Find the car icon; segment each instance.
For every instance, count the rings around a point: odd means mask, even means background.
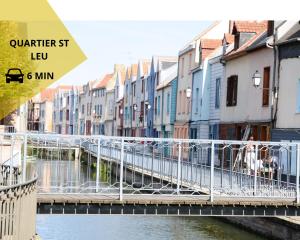
[[[10,83],[12,81],[16,81],[20,83],[23,83],[23,79],[24,75],[19,68],[11,68],[11,70],[10,68],[5,76],[6,76],[6,83]]]

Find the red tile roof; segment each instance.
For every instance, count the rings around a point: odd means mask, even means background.
[[[133,76],[131,75],[136,76],[137,75],[138,65],[137,64],[133,64],[132,63],[131,68],[130,76]]]
[[[268,25],[267,21],[234,21],[233,28],[232,32],[247,32],[258,33],[263,31],[267,29],[267,25]]]
[[[131,67],[127,67],[126,72],[127,70],[128,78],[129,80],[131,77]]]
[[[214,49],[222,45],[222,40],[220,39],[201,39],[201,43],[200,41],[201,47],[203,49]]]
[[[202,55],[202,60],[203,60],[209,56],[215,49],[222,45],[222,40],[220,39],[201,39],[200,43],[201,47]]]
[[[267,31],[264,31],[251,37],[247,42],[237,49],[235,50],[233,50],[224,56],[225,59],[229,60],[233,58],[237,57],[246,52],[247,47],[248,47],[253,43]]]
[[[55,89],[58,90],[71,90],[73,87],[74,86],[68,85],[60,85]]]
[[[112,79],[113,75],[114,74],[106,74],[98,84],[96,84],[94,88],[105,88],[108,82]]]
[[[227,33],[225,33],[224,35],[224,39],[228,45],[229,44],[230,44],[234,42],[234,35]]]
[[[48,88],[44,90],[40,93],[40,98],[42,103],[43,102],[47,100],[48,101],[53,101],[56,90],[57,89],[52,88]]]
[[[143,71],[144,75],[147,75],[148,74],[150,63],[151,65],[150,61],[144,61],[143,64]]]
[[[259,21],[261,22],[255,21],[234,21],[233,25],[234,24],[232,32],[233,34],[237,32],[248,32],[255,33],[252,37],[237,49],[233,50],[224,56],[225,59],[229,60],[236,57],[240,56],[240,55],[245,53],[247,48],[248,47],[253,43],[267,31],[268,23],[267,21]]]

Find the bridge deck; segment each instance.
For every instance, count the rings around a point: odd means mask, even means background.
[[[272,202],[262,199],[245,198],[234,201],[224,198],[216,198],[213,203],[206,199],[198,196],[194,198],[183,196],[165,196],[123,195],[123,201],[118,200],[118,196],[111,196],[95,194],[87,194],[83,195],[75,194],[55,194],[38,194],[37,204],[37,213],[42,214],[102,214],[150,215],[171,215],[194,216],[262,216],[266,217],[283,216],[300,216],[300,205],[288,200],[272,201]]]
[[[216,197],[212,203],[209,199],[209,196],[194,196],[196,197],[180,195],[176,196],[168,195],[124,195],[121,202],[118,195],[107,195],[87,193],[88,194],[75,194],[69,193],[58,194],[52,193],[50,194],[39,194],[37,199],[38,203],[81,203],[92,204],[90,203],[102,204],[100,203],[106,204],[110,203],[115,204],[171,204],[194,205],[219,205],[226,206],[224,205],[259,206],[295,206],[300,208],[300,204],[295,203],[292,199],[283,199],[273,200],[262,198],[237,198],[233,200],[232,198],[220,197]]]

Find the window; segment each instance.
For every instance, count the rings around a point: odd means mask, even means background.
[[[143,117],[144,115],[144,110],[145,106],[144,101],[141,101],[141,106],[140,104],[141,107],[140,112],[140,116]]]
[[[61,109],[60,114],[60,121],[62,121],[63,117],[63,111]]]
[[[160,96],[158,96],[158,107],[157,114],[160,115]]]
[[[184,58],[182,58],[181,61],[181,77],[185,76],[184,75]]]
[[[219,109],[220,107],[220,78],[218,78],[216,79],[216,83],[215,98],[215,109]]]
[[[157,114],[157,97],[155,97],[155,105],[154,103],[155,107],[155,117]]]
[[[235,50],[239,48],[239,42],[240,38],[239,33],[236,33],[234,37],[234,48]]]
[[[159,72],[156,72],[156,86],[160,85],[159,84]]]
[[[182,104],[182,93],[183,92],[179,91],[179,95],[178,108],[178,114],[181,114]]]
[[[144,93],[144,79],[142,79],[142,87],[141,92]]]
[[[183,101],[182,99],[183,103],[183,107],[182,112],[184,114],[186,110],[187,104],[186,97],[185,99],[186,95],[186,90],[184,90],[183,95]]]
[[[263,88],[262,105],[265,106],[269,106],[269,101],[270,85],[270,67],[266,67],[264,68],[263,83]]]
[[[170,112],[170,93],[168,93],[167,96],[167,114],[171,113]]]
[[[297,108],[296,112],[299,113],[300,113],[300,78],[298,81],[298,88],[297,103],[297,107],[296,110]]]
[[[136,90],[135,85],[134,83],[133,85],[133,96],[135,97]]]
[[[69,121],[69,110],[66,110],[66,120]]]
[[[238,76],[236,75],[232,75],[234,76],[229,77],[227,81],[227,98],[226,105],[229,106],[236,106],[237,104],[237,94],[238,80]]]
[[[132,114],[133,121],[135,121],[135,117],[136,113],[134,107],[132,107],[132,112],[133,116]]]
[[[199,88],[196,88],[196,97],[195,108],[196,106],[195,113],[197,114],[199,110]]]

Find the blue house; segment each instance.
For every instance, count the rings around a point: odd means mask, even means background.
[[[153,56],[152,58],[149,76],[147,78],[147,86],[148,102],[149,108],[147,111],[147,120],[146,137],[158,137],[158,133],[153,124],[156,109],[155,96],[156,87],[160,84],[159,79],[159,73],[160,71],[170,67],[177,63],[178,59],[177,57],[159,56]]]
[[[199,66],[192,71],[192,95],[191,100],[192,110],[190,128],[190,139],[208,139],[209,137],[210,98],[210,80],[211,66],[208,61],[214,54],[215,49],[222,45],[222,41],[218,39],[201,39],[199,47]]]

